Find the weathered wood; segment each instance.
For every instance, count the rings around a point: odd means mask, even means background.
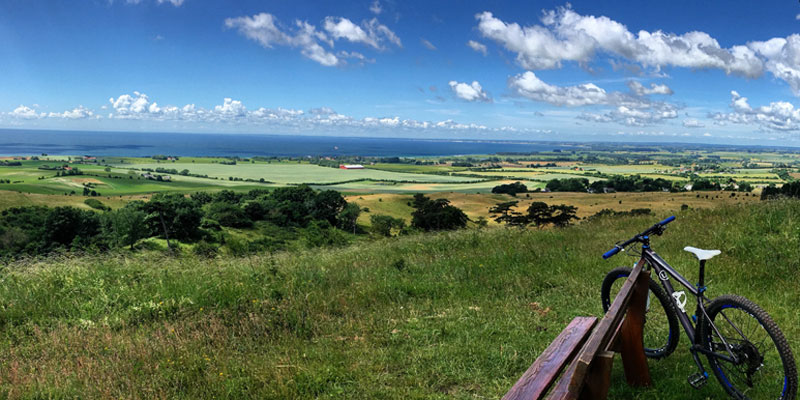
[[[589,334],[597,319],[596,317],[576,317],[558,336],[542,354],[535,361],[503,398],[503,400],[518,400],[537,399],[544,394],[561,371],[578,350]]]
[[[622,325],[621,338],[621,356],[627,383],[632,386],[643,387],[650,387],[652,383],[643,346],[643,331],[649,285],[649,271],[645,271],[639,275],[633,288],[633,292],[627,310],[625,319]]]
[[[642,272],[644,260],[640,260],[634,268],[603,318],[598,324],[594,331],[553,390],[547,398],[552,399],[567,399],[574,400],[578,398],[585,381],[589,367],[597,354],[608,347],[611,339],[625,316],[625,312],[633,292],[633,287]]]
[[[579,399],[582,400],[591,400],[606,399],[610,384],[610,377],[614,356],[614,352],[602,351],[596,355],[589,368]]]

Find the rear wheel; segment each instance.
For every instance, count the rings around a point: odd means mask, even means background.
[[[712,355],[708,355],[708,360],[715,375],[723,387],[734,399],[794,399],[797,392],[797,374],[795,362],[790,348],[784,336],[775,323],[764,310],[744,297],[726,294],[715,299],[707,305],[707,314],[719,332],[719,336],[707,321],[703,323],[700,332],[705,347],[717,354],[729,356],[725,343],[729,344],[729,349],[736,357],[736,361],[728,361]]]
[[[648,358],[657,359],[663,358],[671,354],[678,344],[679,336],[677,315],[672,302],[658,283],[650,279],[649,288],[643,333],[643,342],[645,353]],[[603,281],[601,289],[601,298],[604,312],[608,311],[613,300],[632,271],[631,268],[621,267],[613,270],[607,274]],[[654,296],[657,301],[653,301]]]

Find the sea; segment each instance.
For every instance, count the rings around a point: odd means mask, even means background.
[[[565,150],[574,147],[563,143],[491,140],[460,140],[352,137],[244,134],[107,132],[0,129],[0,156],[46,155],[78,155],[143,157],[155,155],[190,156],[250,157],[361,156],[388,157],[396,156],[413,157],[508,153],[531,153],[556,150]]]

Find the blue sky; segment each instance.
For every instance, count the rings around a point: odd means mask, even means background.
[[[403,1],[373,0],[354,2],[147,0],[92,0],[70,1],[7,0],[0,3],[0,128],[126,131],[225,132],[284,134],[579,141],[652,141],[800,145],[800,3],[788,1],[758,2],[629,2]]]

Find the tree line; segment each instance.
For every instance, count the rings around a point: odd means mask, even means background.
[[[102,251],[114,248],[127,248],[133,250],[140,240],[154,237],[163,239],[170,250],[176,246],[176,242],[193,243],[196,251],[212,254],[223,244],[236,253],[279,250],[286,247],[290,242],[299,240],[311,246],[336,245],[348,243],[347,236],[366,233],[357,221],[363,210],[358,204],[346,201],[339,192],[332,190],[316,191],[305,184],[268,190],[255,189],[245,193],[224,190],[216,193],[198,192],[188,196],[180,194],[155,194],[147,201],[133,201],[118,209],[112,210],[97,199],[87,199],[86,204],[97,211],[85,210],[73,207],[55,207],[29,206],[6,209],[0,212],[0,256],[40,255],[60,250]],[[433,199],[418,193],[413,199],[412,224],[407,228],[391,217],[373,215],[373,233],[389,237],[393,228],[406,228],[406,232],[444,230],[465,228],[468,219],[465,213],[444,199]],[[242,239],[226,228],[256,230],[255,239]]]

